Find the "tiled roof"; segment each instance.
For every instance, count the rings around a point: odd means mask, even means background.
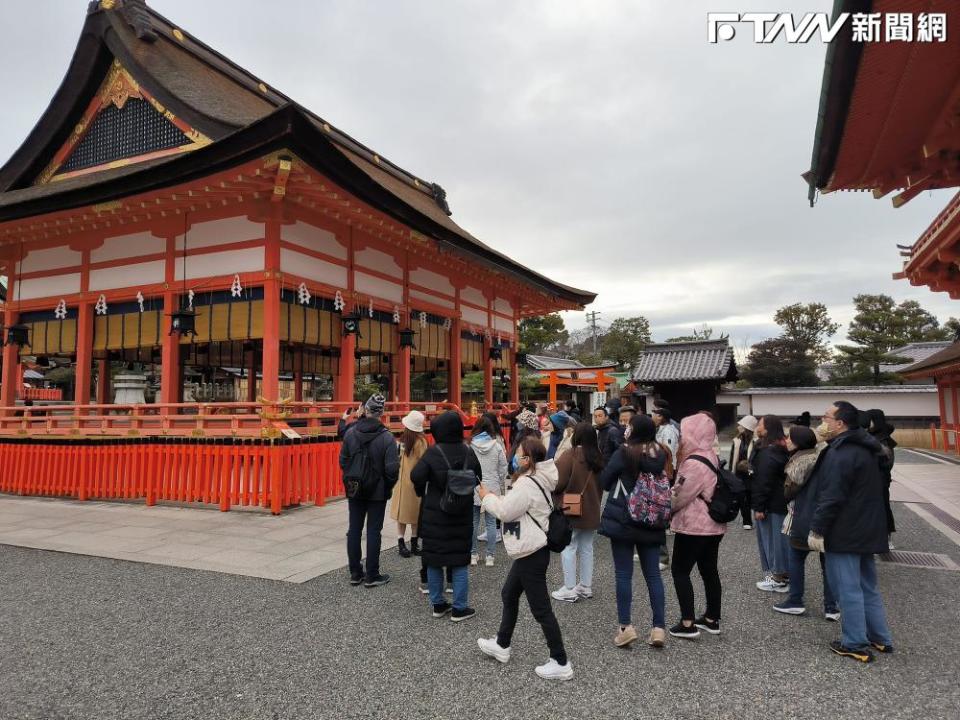
[[[911,358],[911,362],[892,365],[880,365],[880,371],[886,373],[898,373],[913,365],[930,357],[951,346],[953,341],[937,341],[933,342],[924,342],[912,343],[897,349],[892,350],[890,354],[899,357]]]
[[[648,345],[643,351],[638,366],[633,375],[633,381],[640,383],[716,380],[721,381],[736,379],[736,369],[732,349],[726,339],[717,340],[656,344]]]
[[[952,343],[945,348],[913,364],[901,369],[900,372],[910,377],[932,377],[939,371],[951,366],[955,367],[960,361],[960,343]]]
[[[572,369],[586,367],[581,363],[574,359],[535,355],[527,354],[527,365],[531,368],[537,370],[560,369]]]

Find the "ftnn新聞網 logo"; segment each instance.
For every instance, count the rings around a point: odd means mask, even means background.
[[[766,44],[775,42],[782,34],[785,42],[795,44],[809,42],[816,33],[822,42],[829,43],[835,38],[846,23],[850,22],[853,42],[946,42],[947,34],[946,13],[841,13],[832,21],[828,13],[808,13],[796,19],[792,13],[758,12],[735,13],[725,12],[707,13],[708,27],[708,42],[713,43],[731,41],[736,35],[736,25],[753,24],[753,42]]]

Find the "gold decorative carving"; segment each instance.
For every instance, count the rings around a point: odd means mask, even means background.
[[[179,28],[175,28],[173,31],[174,36],[178,41],[183,42],[185,38],[183,33]]]
[[[263,83],[261,83],[257,86],[262,93],[266,93],[268,90],[267,86]]]
[[[100,0],[100,9],[105,10],[110,10],[114,9],[117,0]]]

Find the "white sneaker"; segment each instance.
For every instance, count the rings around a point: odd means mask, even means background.
[[[824,616],[827,621],[834,622],[839,622],[842,614],[838,611],[833,612],[825,612]]]
[[[427,595],[430,593],[429,587],[424,584],[420,584],[419,589],[420,593]]]
[[[573,590],[582,598],[589,599],[593,597],[592,588],[581,584],[578,584]]]
[[[480,542],[486,542],[486,533],[485,531],[483,532],[477,536],[477,540]]]
[[[487,555],[485,561],[485,566],[488,567],[493,567],[494,565],[495,559],[494,561],[494,556],[490,555]]]
[[[743,530],[752,530],[753,528],[754,527],[750,524],[743,524]]]
[[[668,567],[667,563],[659,562],[659,570],[661,571],[665,571]]]
[[[756,588],[762,591],[784,593],[789,592],[789,585],[775,580],[772,576],[768,576],[763,580],[756,583]]]
[[[573,588],[567,588],[566,586],[562,586],[561,588],[551,593],[551,595],[555,600],[573,603],[578,601],[580,597],[579,593]]]
[[[497,532],[496,538],[496,542],[501,543],[502,543],[503,539],[502,535],[502,531],[498,529]]]
[[[544,679],[551,680],[569,680],[573,678],[573,672],[572,665],[569,661],[563,666],[559,665],[554,658],[550,658],[547,663],[536,667],[535,671],[538,676]]]
[[[511,648],[502,648],[497,642],[496,637],[488,639],[482,638],[477,639],[477,644],[482,652],[487,655],[494,658],[502,663],[507,663],[511,655]]]
[[[471,559],[470,564],[472,566],[477,566],[479,561],[479,554],[475,553],[471,555]]]

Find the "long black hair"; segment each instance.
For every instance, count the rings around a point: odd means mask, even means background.
[[[766,433],[764,440],[764,445],[769,445],[781,443],[786,439],[786,437],[781,419],[775,415],[769,414],[762,417],[761,422],[763,422]]]
[[[583,421],[577,424],[574,429],[572,437],[572,448],[580,447],[582,450],[584,461],[591,471],[598,473],[603,469],[603,458],[599,449],[596,430],[590,422]]]
[[[503,439],[503,434],[499,416],[495,412],[489,411],[482,414],[482,417],[490,421],[490,429],[487,430],[493,439]]]

